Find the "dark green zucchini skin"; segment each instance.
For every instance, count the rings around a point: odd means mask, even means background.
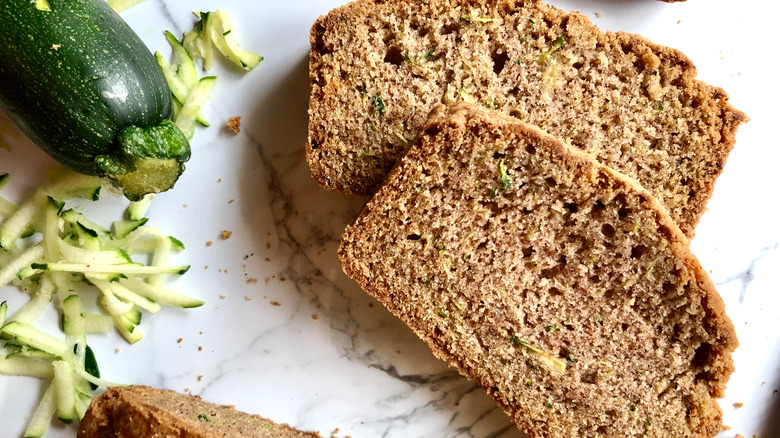
[[[0,0],[0,106],[36,144],[58,161],[80,173],[112,177],[96,165],[95,159],[99,156],[123,163],[126,171],[133,171],[133,153],[123,152],[117,137],[123,129],[133,126],[142,129],[159,125],[172,117],[172,102],[169,87],[154,57],[137,35],[103,0],[50,0],[51,11],[37,10],[35,0]],[[174,125],[168,134],[175,146],[169,151],[154,146],[156,158],[174,158],[184,163],[189,157],[189,144]]]

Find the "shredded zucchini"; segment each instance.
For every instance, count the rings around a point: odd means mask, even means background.
[[[196,307],[204,303],[161,287],[165,275],[182,275],[190,266],[168,266],[169,253],[185,248],[180,241],[153,227],[145,226],[150,197],[128,205],[123,218],[106,227],[94,222],[75,209],[66,207],[66,201],[76,198],[98,201],[101,185],[98,179],[63,171],[49,184],[41,187],[18,206],[10,201],[0,203],[0,287],[12,284],[24,288],[31,298],[26,303],[9,315],[7,302],[0,303],[0,337],[6,340],[4,347],[9,353],[0,357],[0,374],[29,376],[53,380],[32,418],[25,436],[38,437],[44,434],[54,414],[63,422],[77,421],[86,411],[94,388],[112,384],[100,379],[94,355],[86,344],[85,334],[104,333],[115,330],[131,344],[144,338],[140,327],[142,311],[159,312],[165,304],[180,307]],[[61,324],[67,340],[39,330],[34,325],[51,302],[57,303],[62,313]],[[80,295],[88,287],[97,288],[101,293],[100,303],[106,311],[104,315],[84,312]],[[152,262],[144,264],[134,261],[131,254],[139,254]],[[0,183],[8,179],[2,176]]]

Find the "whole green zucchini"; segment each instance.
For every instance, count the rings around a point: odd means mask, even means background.
[[[166,80],[154,57],[137,35],[103,0],[0,0],[0,107],[15,121],[31,140],[59,162],[78,172],[107,178],[131,200],[136,200],[145,194],[168,190],[176,182],[190,156],[188,140],[172,121],[172,99]]]

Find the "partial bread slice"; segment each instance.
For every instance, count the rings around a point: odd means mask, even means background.
[[[199,397],[181,394],[168,390],[157,389],[146,386],[131,386],[129,387],[110,387],[100,396],[93,399],[87,412],[82,420],[78,434],[78,438],[147,438],[168,437],[191,438],[309,438],[320,437],[319,434],[299,431],[285,424],[279,424],[265,418],[237,411],[231,406],[220,406],[203,401]]]
[[[731,354],[737,345],[736,334],[712,283],[688,248],[688,241],[657,200],[634,181],[602,165],[537,128],[492,111],[461,103],[450,110],[438,106],[420,137],[344,235],[339,252],[343,270],[429,344],[435,355],[484,388],[521,428],[533,437],[712,437],[721,430],[722,413],[715,399],[721,397],[733,367]]]
[[[311,31],[310,73],[311,83],[307,156],[312,176],[324,187],[345,193],[373,194],[394,163],[401,158],[436,104],[466,101],[499,110],[534,125],[579,147],[601,162],[637,180],[660,200],[686,235],[691,237],[735,140],[736,128],[748,118],[730,105],[725,91],[697,81],[695,66],[682,53],[633,34],[602,32],[581,13],[567,13],[536,0],[358,0],[336,9],[315,22]]]

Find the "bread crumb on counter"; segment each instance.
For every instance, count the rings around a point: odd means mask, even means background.
[[[227,123],[226,125],[229,130],[235,134],[236,134],[240,133],[241,117],[242,116],[235,116],[229,118]]]
[[[733,406],[736,408],[740,408],[744,406],[744,403],[740,402],[735,402],[737,403],[733,403]]]
[[[224,240],[225,240],[229,239],[232,235],[232,231],[228,230],[222,230],[220,233],[220,237]]]

